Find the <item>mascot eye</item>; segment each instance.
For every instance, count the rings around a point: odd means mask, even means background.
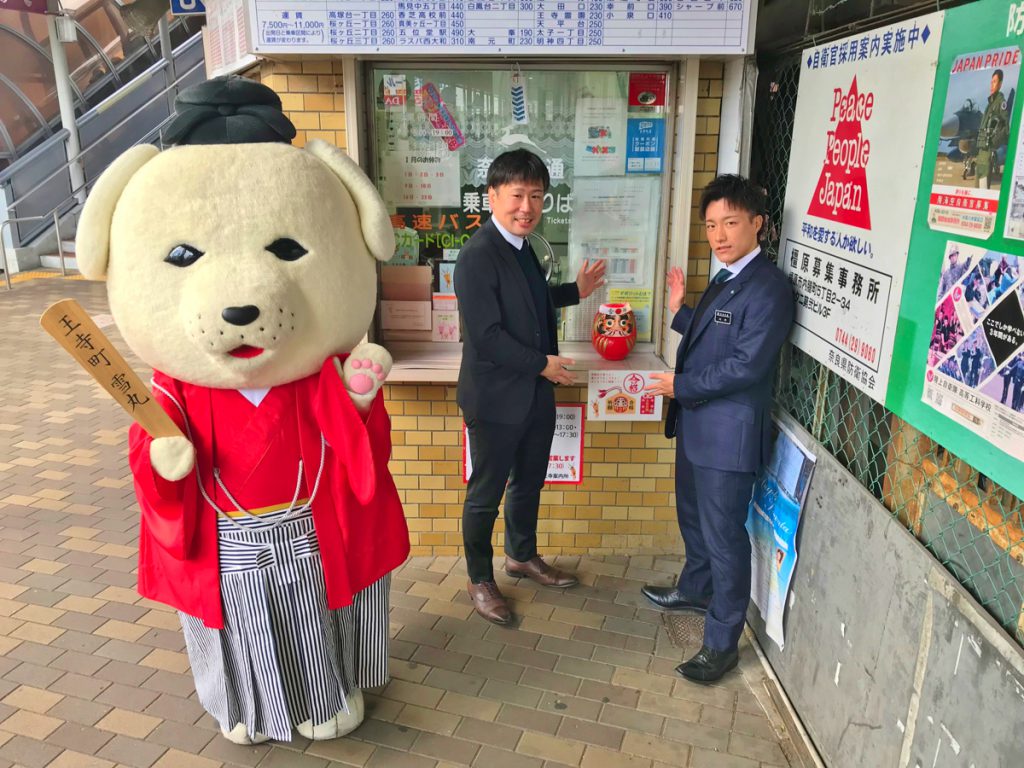
[[[278,258],[284,261],[295,261],[308,253],[304,247],[294,240],[290,238],[280,238],[265,247]]]
[[[164,259],[165,262],[177,267],[188,267],[195,263],[205,253],[188,244],[179,244],[173,248]]]

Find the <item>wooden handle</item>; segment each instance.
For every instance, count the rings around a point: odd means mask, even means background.
[[[64,299],[48,307],[40,317],[40,324],[101,386],[152,438],[182,436],[182,432],[154,398],[149,390],[83,308],[73,299]]]

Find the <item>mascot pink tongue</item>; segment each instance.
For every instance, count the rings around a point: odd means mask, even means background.
[[[199,698],[229,740],[243,744],[292,738],[293,730],[310,739],[338,738],[358,726],[363,717],[362,689],[388,681],[388,589],[391,571],[407,558],[410,543],[401,504],[390,472],[390,423],[381,392],[392,359],[380,346],[361,343],[376,304],[376,263],[394,254],[393,232],[383,203],[362,171],[342,151],[318,141],[300,150],[288,144],[296,133],[272,90],[242,78],[217,78],[181,92],[164,139],[171,149],[136,146],[114,161],[97,182],[82,213],[76,245],[79,266],[88,278],[106,277],[111,311],[126,342],[154,371],[153,394],[186,436],[153,439],[135,425],[129,433],[129,457],[140,508],[139,592],[178,609]]]

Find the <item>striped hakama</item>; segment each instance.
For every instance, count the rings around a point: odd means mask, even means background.
[[[387,682],[389,573],[354,596],[353,605],[329,611],[320,553],[309,506],[252,516],[218,516],[218,537],[224,630],[211,629],[192,616],[179,612],[200,703],[226,732],[243,722],[250,736],[261,734],[277,740],[290,741],[293,727],[309,719],[317,725],[348,709],[347,697],[355,689],[379,686]]]

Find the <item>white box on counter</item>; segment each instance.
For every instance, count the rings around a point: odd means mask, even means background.
[[[381,312],[381,328],[392,330],[417,330],[428,331],[432,330],[431,301],[402,301],[384,300],[380,302]]]

